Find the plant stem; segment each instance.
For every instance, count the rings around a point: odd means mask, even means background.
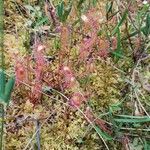
[[[37,149],[40,150],[41,150],[40,143],[40,124],[39,120],[35,120],[37,133],[36,135],[36,139]]]

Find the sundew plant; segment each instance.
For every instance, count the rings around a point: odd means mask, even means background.
[[[0,95],[0,150],[150,150],[150,0],[143,0],[75,0],[0,0]]]

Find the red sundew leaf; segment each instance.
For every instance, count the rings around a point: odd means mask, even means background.
[[[97,34],[94,32],[93,32],[90,38],[84,38],[81,44],[79,54],[79,59],[83,59],[82,60],[86,58],[87,58],[87,57],[90,53],[92,50],[92,49],[96,43],[97,39]]]
[[[112,49],[112,50],[116,50],[117,48],[117,38],[115,37],[113,37],[111,41]]]
[[[115,14],[114,15],[111,19],[107,21],[107,25],[113,26],[112,25],[117,23],[117,18]]]
[[[20,81],[24,81],[26,78],[26,69],[23,63],[19,61],[16,61],[15,70],[16,80],[16,84],[19,85],[20,83]]]
[[[69,36],[70,36],[70,31],[69,31],[69,27],[66,26],[61,26],[61,37],[60,37],[60,40],[61,40],[61,51],[64,51],[64,50],[66,51],[68,48],[69,47]],[[68,51],[67,51],[68,52]],[[66,53],[66,52],[65,52]]]
[[[65,25],[62,25],[60,31],[60,45],[59,58],[60,64],[62,64],[64,59],[65,58],[69,57],[70,51],[69,45],[70,41],[70,37],[69,39],[70,35],[70,31],[71,32],[69,27]]]
[[[97,34],[99,27],[99,15],[97,14],[95,9],[90,9],[92,10],[89,10],[86,14],[81,16],[81,17],[84,22],[85,30],[87,30],[89,34],[90,31],[91,36],[90,34],[90,38],[84,38],[82,42],[81,42],[79,54],[79,59],[82,60],[86,58],[87,58],[87,57],[90,53],[91,52],[93,47],[95,46],[97,39]]]
[[[33,50],[35,61],[35,71],[34,69],[35,74],[35,78],[38,82],[39,81],[42,79],[42,75],[45,67],[46,65],[46,61],[44,55],[46,46],[45,48],[45,45],[40,44],[36,44],[38,45],[35,45],[34,52]]]
[[[98,55],[103,58],[107,58],[109,54],[109,51],[108,50],[110,46],[109,45],[109,41],[104,39],[105,40],[101,39],[99,41],[99,50]]]
[[[95,123],[95,126],[96,124],[99,128],[100,126],[100,130],[101,129],[109,134],[113,133],[111,131],[107,126],[104,120],[97,118],[96,119],[92,111],[89,107],[87,107],[85,113],[85,114],[87,118],[86,119],[88,118],[91,122]]]
[[[89,53],[89,51],[88,50],[80,49],[79,60],[83,61],[84,59],[88,57]]]
[[[128,149],[130,141],[128,137],[126,135],[121,138],[121,142],[125,150],[128,150],[129,148]]]
[[[67,88],[73,88],[75,86],[76,82],[75,77],[70,74],[67,74],[64,78],[65,84],[64,82],[64,87]]]
[[[109,56],[109,52],[106,50],[100,50],[99,52],[99,56],[102,58],[107,58]]]
[[[87,107],[85,113],[86,117],[92,122],[93,122],[95,118],[93,113],[89,107]],[[88,120],[87,119],[87,121],[88,121]]]
[[[64,86],[64,88],[73,88],[76,84],[76,80],[74,75],[71,70],[68,66],[63,66],[62,68],[61,66],[60,72],[63,76]]]
[[[104,120],[98,118],[98,119],[95,120],[95,124],[101,128],[101,129],[109,134],[112,134],[112,131],[109,129],[104,121]]]
[[[102,50],[108,50],[110,46],[108,45],[110,45],[108,40],[104,39],[100,39],[99,42],[99,49]]]
[[[42,87],[42,81],[43,77],[44,69],[46,65],[45,56],[44,58],[45,48],[46,48],[45,45],[41,44],[37,42],[36,44],[35,42],[35,46],[33,52],[33,53],[35,60],[35,65],[34,72],[35,78],[33,80],[33,85],[31,91],[31,95],[30,102],[34,104],[34,105],[40,102],[38,101],[41,99],[42,93],[41,95]]]
[[[95,69],[95,65],[92,61],[88,61],[86,65],[86,73],[90,73],[94,72],[96,68]]]
[[[43,66],[37,66],[34,71],[35,73],[35,79],[40,81],[42,78],[43,70]]]
[[[73,75],[71,69],[67,66],[63,66],[60,70],[63,75],[69,75],[67,74]]]
[[[93,33],[92,34],[90,38],[84,38],[84,39],[81,45],[81,49],[88,49],[92,47],[93,47],[94,43],[95,44],[97,37],[96,33],[95,32]]]
[[[96,10],[97,9],[90,9],[86,14],[82,16],[82,18],[85,24],[85,26],[92,28],[94,30],[98,30],[99,26],[99,15]]]
[[[69,101],[69,103],[71,106],[75,106],[80,107],[83,102],[84,100],[85,102],[85,99],[83,95],[81,93],[77,92],[73,94]]]
[[[35,48],[33,52],[34,52],[34,56],[36,61],[36,65],[38,66],[41,65],[39,66],[44,66],[46,62],[44,57],[45,47],[44,45],[40,44],[38,44]]]
[[[52,20],[54,26],[55,26],[59,23],[58,22],[56,14],[56,9],[55,9],[53,5],[52,7],[52,4],[46,1],[44,4],[44,8],[46,16],[50,19],[50,22]]]
[[[36,83],[32,86],[31,93],[31,97],[30,102],[35,105],[35,104],[39,103],[40,98],[41,100],[42,92],[41,94],[42,88],[42,83],[41,83],[37,81],[38,82],[34,82]]]

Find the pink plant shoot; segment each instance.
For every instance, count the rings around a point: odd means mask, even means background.
[[[111,134],[112,133],[108,127],[107,126],[104,120],[97,118],[96,119],[92,111],[89,107],[87,107],[85,113],[85,114],[87,118],[86,119],[88,118],[91,122],[95,123],[95,125],[99,126],[101,129],[109,134]]]
[[[109,51],[108,51],[110,47],[109,45],[110,45],[108,40],[104,39],[100,39],[99,41],[99,45],[97,46],[99,46],[99,50],[98,55],[99,56],[102,58],[107,58],[109,54]]]
[[[31,101],[33,104],[37,104],[39,101],[42,95],[41,90],[42,92],[42,82],[44,69],[46,65],[46,62],[44,57],[45,47],[44,45],[37,43],[36,42],[35,46],[33,53],[34,52],[35,65],[34,74],[35,72],[35,77],[32,83],[31,97]]]
[[[81,17],[84,22],[85,27],[87,28],[87,32],[89,33],[89,37],[84,38],[82,42],[81,43],[79,54],[80,59],[82,59],[87,58],[87,57],[92,50],[92,49],[96,42],[97,38],[97,34],[99,26],[98,17],[97,17],[95,12],[94,10],[90,10],[86,15],[81,16]]]
[[[78,92],[77,92],[73,94],[69,101],[69,104],[74,107],[74,106],[79,107],[80,107],[85,100],[85,98],[82,93]]]
[[[25,69],[24,65],[20,62],[17,62],[16,66],[15,67],[16,81],[16,83],[17,87],[20,83],[20,81],[24,81],[25,77]]]
[[[23,57],[22,61],[18,56],[18,54],[14,54],[15,64],[15,68],[16,82],[17,87],[18,86],[22,83],[20,82],[25,82],[27,79],[27,70],[24,63],[25,59]]]
[[[112,49],[113,51],[117,49],[117,38],[116,37],[112,37],[111,42]]]
[[[32,86],[31,91],[31,97],[30,102],[34,104],[34,105],[38,103],[39,103],[40,100],[42,95],[41,90],[42,92],[42,86],[41,82],[36,81]]]
[[[34,51],[32,52],[34,52],[35,64],[35,72],[36,80],[39,80],[37,81],[41,80],[42,76],[42,71],[43,73],[46,64],[45,57],[44,59],[45,46],[41,44],[37,44],[35,47]]]
[[[63,76],[64,82],[64,86],[63,84],[64,88],[73,88],[76,84],[76,80],[73,73],[72,73],[71,69],[67,66],[63,66],[61,70],[61,72]]]

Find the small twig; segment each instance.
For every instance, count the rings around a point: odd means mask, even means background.
[[[36,131],[32,136],[32,137],[27,144],[23,150],[27,150],[27,149],[32,141],[39,131],[48,120],[55,112],[53,112],[53,114],[52,112],[48,118],[47,116],[47,118]]]
[[[140,106],[148,117],[150,117],[150,116],[147,111],[146,111],[144,107],[140,101],[140,100],[136,91],[135,89],[134,91],[135,95],[138,102]]]
[[[137,89],[139,94],[140,94],[145,101],[147,101],[145,97],[141,91]],[[150,106],[150,103],[144,102],[149,106]]]
[[[40,125],[39,120],[36,120],[35,123],[36,127],[36,131],[37,129],[38,131],[36,135],[36,139],[38,150],[41,150],[40,146],[41,148],[40,143]]]
[[[150,129],[142,129],[130,128],[126,128],[123,127],[119,129],[125,130],[138,131],[150,132]]]
[[[140,135],[136,134],[131,133],[133,134],[128,133],[124,133],[127,135],[131,137],[140,137],[138,136]],[[145,138],[150,139],[150,136],[144,136]]]

